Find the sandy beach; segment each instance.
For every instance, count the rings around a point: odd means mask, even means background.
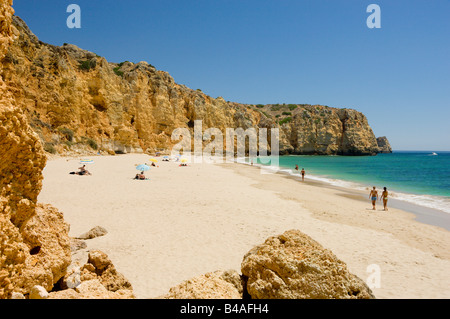
[[[76,176],[68,174],[79,167],[79,158],[56,158],[49,160],[44,171],[43,188],[38,198],[39,202],[52,204],[64,213],[65,221],[70,224],[70,236],[78,236],[96,226],[103,226],[109,232],[105,236],[87,240],[87,249],[78,253],[80,259],[88,249],[98,249],[107,253],[116,267],[132,284],[137,298],[154,298],[166,293],[172,287],[192,277],[216,270],[234,269],[240,272],[241,261],[247,252],[270,236],[281,234],[288,229],[298,229],[307,234],[327,248],[348,265],[350,271],[366,281],[370,275],[368,266],[377,265],[380,270],[380,287],[372,289],[377,298],[450,298],[450,232],[442,228],[418,222],[411,213],[394,208],[385,213],[379,203],[376,211],[371,210],[371,204],[356,192],[349,192],[344,189],[325,187],[319,183],[300,180],[278,174],[262,174],[259,167],[240,164],[191,164],[182,168],[175,162],[160,162],[146,174],[149,180],[142,181],[132,180],[136,173],[135,164],[149,163],[149,155],[131,154],[117,156],[93,156],[95,163],[89,166],[92,176]]]

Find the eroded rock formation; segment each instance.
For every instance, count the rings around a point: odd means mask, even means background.
[[[306,235],[297,230],[290,230],[281,235],[268,238],[263,244],[256,247],[245,255],[241,267],[242,273],[245,279],[247,293],[254,299],[366,299],[374,297],[369,287],[359,278],[349,272],[345,263],[338,259],[331,251],[324,248],[318,243]]]
[[[387,138],[388,137],[382,136],[384,137],[378,137],[377,140],[377,144],[379,148],[379,153],[392,153],[392,149],[390,144]]]
[[[11,298],[45,298],[46,294],[54,289],[55,284],[66,275],[67,269],[71,262],[71,244],[69,236],[69,225],[64,221],[63,214],[51,206],[38,203],[37,198],[42,186],[42,171],[46,163],[46,155],[39,136],[31,129],[22,108],[17,106],[17,88],[9,86],[11,82],[5,83],[4,78],[0,75],[0,149],[1,154],[0,171],[0,299]],[[4,61],[13,42],[21,34],[12,26],[13,12],[11,0],[0,0],[0,61]],[[106,270],[98,275],[98,268],[94,268],[96,275],[106,279],[101,282],[105,290],[115,292],[113,285],[120,285],[124,281],[109,264]],[[0,63],[0,74],[4,74],[3,70],[4,64]],[[127,292],[123,294],[129,297],[131,293]]]
[[[89,254],[87,263],[81,266],[73,266],[59,282],[59,287],[63,290],[51,292],[48,297],[50,299],[131,299],[135,298],[131,284],[123,275],[118,272],[106,254],[97,250],[92,250]]]
[[[359,278],[349,272],[345,263],[340,260],[331,252],[309,237],[298,230],[290,230],[278,236],[270,237],[262,244],[255,247],[244,256],[241,266],[241,275],[232,270],[226,272],[218,271],[193,278],[185,281],[179,285],[170,289],[168,293],[160,298],[171,299],[228,299],[232,298],[243,299],[369,299],[375,298],[370,288]]]
[[[199,276],[185,281],[176,286],[171,288],[168,293],[160,297],[163,299],[242,299],[243,295],[243,289],[241,276],[235,270],[230,270],[226,271],[218,271]]]
[[[57,282],[70,262],[70,251],[68,235],[68,227],[62,218],[62,214],[52,207],[37,204],[37,197],[41,189],[42,171],[46,162],[46,157],[38,136],[31,130],[21,109],[16,107],[14,97],[10,89],[0,76],[0,148],[1,152],[0,171],[0,283],[0,298],[10,298],[13,292],[27,294],[35,284],[43,285],[47,289],[52,289],[53,284]],[[11,24],[13,11],[11,7],[12,1],[0,0],[0,60],[4,57],[17,32]]]

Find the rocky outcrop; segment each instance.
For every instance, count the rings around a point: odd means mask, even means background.
[[[390,144],[387,138],[388,137],[382,136],[384,137],[378,137],[377,140],[377,144],[379,149],[379,153],[392,153],[392,149]]]
[[[371,129],[365,116],[361,113],[351,109],[340,109],[317,105],[313,106],[309,105],[272,105],[263,107],[267,109],[267,113],[280,118],[279,124],[281,124],[280,137],[280,150],[282,154],[338,155],[375,155],[378,151],[375,137]]]
[[[94,238],[103,236],[107,234],[107,230],[104,228],[100,226],[96,226],[87,232],[80,235],[75,238],[78,239],[92,239]]]
[[[4,68],[0,73],[7,82],[19,106],[25,113],[33,129],[39,136],[47,152],[69,154],[76,152],[101,152],[107,154],[134,152],[154,152],[158,150],[169,150],[179,141],[171,141],[171,135],[175,128],[188,128],[193,135],[194,120],[203,120],[203,129],[218,128],[225,135],[225,128],[280,128],[280,150],[282,154],[319,154],[372,155],[379,152],[375,137],[364,115],[354,110],[340,109],[317,105],[284,104],[256,105],[229,102],[220,97],[213,98],[198,90],[193,90],[176,83],[170,75],[145,62],[134,63],[130,62],[112,63],[92,52],[87,51],[70,44],[55,46],[41,42],[18,16],[13,21],[18,31],[18,36],[0,61]]]
[[[46,162],[46,156],[38,137],[30,128],[22,110],[16,107],[14,97],[10,90],[0,76],[0,148],[2,152],[2,160],[0,166],[0,298],[10,298],[14,292],[21,294],[28,294],[33,286],[40,285],[50,290],[63,274],[70,261],[70,248],[68,234],[68,226],[64,221],[61,213],[51,206],[37,204],[37,198],[42,185],[42,176],[41,172]],[[11,24],[13,11],[11,7],[12,1],[0,0],[0,7],[0,59],[3,59],[17,32]]]
[[[167,299],[242,299],[243,295],[243,289],[241,277],[236,271],[232,270],[226,271],[218,271],[199,276],[185,281],[175,287],[171,288],[167,294],[158,298]]]
[[[44,298],[66,274],[71,261],[71,241],[69,237],[69,225],[64,221],[63,214],[51,206],[38,203],[37,198],[42,186],[42,171],[46,163],[46,155],[39,136],[31,129],[22,108],[17,107],[16,92],[14,87],[4,81],[4,63],[0,63],[0,128],[0,148],[1,152],[0,173],[0,299],[11,298]],[[21,34],[12,26],[13,12],[11,0],[0,0],[0,62],[10,58],[9,52],[13,41]],[[113,268],[109,267],[101,273],[101,278],[109,278],[102,281],[106,288],[115,285],[108,282],[123,282]]]
[[[349,272],[345,263],[339,260],[331,251],[324,248],[318,243],[306,235],[297,230],[290,230],[281,235],[268,238],[265,243],[256,247],[246,254],[242,263],[241,270],[246,282],[246,290],[252,299],[365,299],[374,297],[369,287],[359,278]]]
[[[135,299],[131,283],[122,275],[118,272],[106,254],[97,250],[89,251],[88,262],[82,266],[73,266],[59,282],[59,290],[52,292],[48,295],[48,299]]]
[[[375,298],[370,288],[359,278],[349,272],[345,263],[338,259],[331,251],[324,248],[308,236],[297,230],[290,230],[281,235],[268,238],[264,243],[255,247],[244,256],[241,266],[242,276],[235,271],[223,272],[219,271],[190,279],[173,288],[161,298],[172,299],[187,299],[191,298],[202,299],[212,298],[219,299],[239,298],[244,299],[368,299]]]

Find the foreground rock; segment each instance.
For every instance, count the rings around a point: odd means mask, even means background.
[[[199,276],[185,281],[177,286],[170,289],[168,293],[160,298],[165,299],[242,299],[243,293],[243,289],[241,277],[236,271],[232,270],[226,271],[218,271]]]
[[[29,294],[29,299],[48,299],[49,294],[48,294],[47,290],[43,287],[38,285],[35,285],[31,290]]]
[[[245,255],[241,267],[242,273],[246,282],[245,289],[252,299],[364,299],[375,298],[370,289],[360,278],[349,272],[345,263],[339,260],[331,251],[324,248],[318,243],[306,235],[297,230],[290,230],[281,235],[268,238],[263,244],[256,247]]]
[[[158,298],[169,299],[310,299],[370,299],[375,298],[370,289],[361,279],[349,272],[345,263],[336,258],[334,254],[306,235],[297,230],[290,230],[281,235],[268,238],[264,243],[254,248],[245,255],[241,267],[242,275],[233,270],[208,273],[185,281],[177,286],[170,289],[168,293]]]
[[[68,226],[64,221],[62,214],[56,209],[50,206],[37,203],[37,198],[42,186],[42,171],[46,162],[46,156],[38,136],[30,129],[26,117],[16,105],[15,97],[0,76],[0,147],[1,151],[0,174],[0,298],[10,298],[14,295],[28,295],[35,286],[40,286],[47,290],[51,290],[60,277],[64,275],[65,270],[70,263],[70,247],[68,233]],[[17,31],[12,25],[12,1],[0,0],[0,61],[3,59],[16,35]],[[4,65],[0,64],[0,72]]]
[[[100,226],[96,226],[87,232],[75,238],[78,239],[92,239],[98,237],[103,236],[107,234],[107,230],[104,228]]]
[[[0,0],[0,147],[1,152],[0,173],[0,299],[46,299],[51,297],[51,292],[62,278],[67,275],[67,270],[71,262],[71,240],[69,236],[69,226],[64,220],[63,214],[51,206],[38,203],[37,199],[42,187],[42,171],[46,163],[46,155],[39,136],[30,128],[29,123],[21,108],[17,106],[17,93],[22,94],[22,90],[5,84],[3,76],[5,61],[9,61],[11,44],[21,34],[12,24],[13,15],[12,0]],[[88,263],[85,269],[92,270],[89,279],[98,281],[105,289],[104,291],[97,285],[97,294],[77,293],[82,297],[102,296],[106,298],[111,296],[132,297],[131,286],[114,268],[102,254],[93,254],[91,261],[97,266]],[[76,286],[77,278],[73,278],[69,285]],[[98,260],[102,260],[100,269]],[[82,287],[91,286],[92,282]]]
[[[135,297],[131,283],[121,274],[116,269],[106,254],[97,250],[89,251],[89,255],[87,263],[80,267],[76,266],[72,267],[64,277],[60,280],[59,285],[60,291],[51,292],[48,297],[50,299],[133,299]]]

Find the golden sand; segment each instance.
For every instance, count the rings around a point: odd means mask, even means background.
[[[281,234],[288,229],[298,229],[315,239],[348,265],[350,271],[372,285],[377,283],[372,274],[379,269],[379,288],[371,288],[377,298],[450,298],[450,231],[415,221],[412,214],[392,208],[386,213],[380,209],[372,212],[370,202],[361,200],[343,189],[324,187],[317,183],[303,182],[277,174],[261,174],[259,167],[237,164],[192,164],[180,168],[179,163],[158,161],[157,166],[145,173],[151,180],[139,181],[133,179],[136,173],[135,164],[150,163],[148,155],[133,154],[117,156],[93,156],[95,163],[89,166],[92,176],[76,176],[68,174],[79,167],[79,158],[57,158],[49,161],[44,171],[44,185],[39,197],[39,202],[52,204],[63,212],[65,219],[71,226],[70,235],[77,236],[96,226],[101,226],[109,230],[107,235],[86,241],[89,249],[98,249],[107,253],[116,267],[132,284],[137,298],[153,298],[166,293],[172,287],[187,279],[216,270],[234,269],[239,271],[244,254],[270,236]],[[84,257],[83,250],[74,255],[75,259]]]

